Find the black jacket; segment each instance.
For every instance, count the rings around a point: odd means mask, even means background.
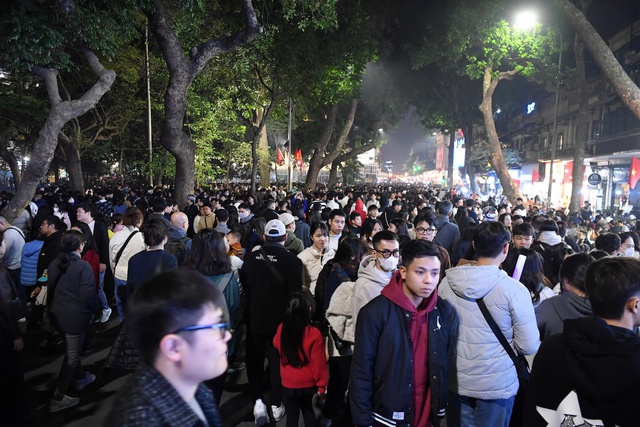
[[[255,334],[266,334],[275,335],[278,325],[282,322],[288,303],[289,293],[302,290],[302,262],[297,256],[290,252],[280,243],[267,243],[262,247],[268,256],[272,266],[279,272],[283,281],[278,280],[264,260],[260,250],[250,252],[245,255],[244,262],[240,275],[241,282],[246,291],[248,307],[245,311],[249,330]]]
[[[372,426],[375,413],[390,420],[394,420],[394,413],[404,413],[404,421],[396,421],[396,426],[409,426],[413,420],[413,390],[411,386],[413,379],[412,345],[410,337],[410,314],[382,295],[372,300],[360,312],[356,329],[356,339],[353,356],[350,384],[350,398],[353,423],[357,426]],[[431,393],[431,413],[433,418],[443,414],[448,402],[448,374],[450,361],[455,360],[455,352],[459,320],[455,311],[447,301],[438,298],[436,308],[429,313],[428,353],[427,368]]]
[[[96,245],[98,249],[99,260],[100,264],[109,265],[109,239],[107,227],[102,221],[95,221],[94,225],[93,234]]]
[[[57,231],[44,239],[44,242],[39,254],[37,266],[37,278],[41,277],[45,269],[47,269],[52,262],[57,258],[61,248],[61,238],[63,233],[61,231]]]
[[[620,426],[638,426],[637,406],[640,398],[640,338],[631,330],[608,325],[604,320],[593,317],[565,320],[564,332],[544,340],[535,358],[528,390],[523,425],[530,427],[560,425],[559,421],[571,416],[575,416],[574,423],[579,424],[579,419],[591,420],[589,425]]]

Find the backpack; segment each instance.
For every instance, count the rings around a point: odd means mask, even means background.
[[[187,253],[186,242],[191,239],[187,236],[186,236],[179,239],[175,238],[169,238],[167,242],[164,247],[165,251],[175,256],[180,267],[185,263],[187,257]]]
[[[560,267],[566,255],[572,253],[572,249],[565,243],[561,242],[553,246],[543,242],[537,242],[532,248],[541,254],[543,259],[543,272],[546,278],[554,285],[560,282],[559,273]]]

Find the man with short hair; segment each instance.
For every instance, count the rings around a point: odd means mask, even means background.
[[[384,230],[375,234],[373,238],[373,244],[374,250],[372,254],[364,257],[361,262],[358,271],[358,277],[353,287],[351,304],[353,324],[357,324],[357,319],[359,311],[370,301],[379,295],[384,287],[388,284],[397,267],[400,255],[398,238],[396,234],[388,230]]]
[[[442,247],[447,250],[447,252],[451,253],[453,247],[460,238],[460,232],[458,227],[455,223],[450,222],[453,206],[451,202],[447,201],[442,201],[439,205],[437,211],[436,223],[437,233],[433,241],[437,245]]]
[[[227,344],[231,337],[228,325],[223,317],[224,298],[219,290],[200,274],[190,269],[176,269],[159,274],[138,288],[128,304],[127,323],[130,328],[130,337],[143,361],[142,367],[129,378],[118,394],[108,416],[107,425],[122,426],[194,426],[198,425],[221,426],[221,420],[211,391],[203,382],[223,375],[227,368]]]
[[[241,282],[246,291],[246,303],[247,344],[246,352],[247,374],[251,390],[252,398],[255,403],[253,411],[256,424],[261,426],[267,424],[269,420],[267,408],[262,399],[262,384],[265,356],[269,354],[269,364],[272,392],[272,414],[275,421],[279,421],[285,414],[282,397],[279,356],[273,345],[273,340],[279,324],[283,321],[290,293],[301,290],[303,273],[302,263],[297,256],[285,249],[284,244],[287,238],[286,228],[281,220],[271,220],[265,226],[264,234],[265,244],[258,250],[247,253],[240,274]]]
[[[90,202],[83,202],[78,205],[76,210],[77,214],[77,220],[88,225],[92,232],[98,251],[100,266],[100,282],[102,283],[107,264],[109,261],[109,238],[106,225],[102,222],[95,222],[95,208]]]
[[[229,219],[229,215],[226,209],[220,208],[215,211],[215,215],[217,224],[214,229],[220,233],[225,237],[231,230],[228,228],[227,223]]]
[[[392,220],[401,218],[399,213],[402,208],[402,201],[398,200],[394,200],[391,205],[391,206],[386,208],[380,218],[384,228],[388,229],[390,224]]]
[[[395,420],[399,424],[417,426],[437,425],[439,417],[444,415],[448,399],[449,364],[452,358],[456,343],[458,323],[457,316],[450,304],[437,297],[437,287],[440,276],[440,252],[434,244],[428,241],[414,240],[407,243],[403,250],[402,264],[379,295],[361,309],[356,327],[349,395],[354,425],[391,425],[388,420]]]
[[[349,216],[349,223],[348,227],[350,232],[353,233],[359,238],[362,236],[362,218],[359,212],[351,212]]]
[[[640,379],[640,339],[634,331],[640,324],[640,261],[626,257],[606,257],[592,263],[585,273],[585,288],[595,316],[565,320],[563,332],[545,339],[540,348],[534,361],[525,409],[524,425],[528,427],[564,425],[570,419],[573,426],[584,421],[583,425],[606,426],[634,426],[638,424],[637,403],[640,398],[638,386]]]
[[[521,223],[523,224],[518,224],[513,227],[513,234],[512,238],[513,242],[513,249],[522,249],[524,248],[529,249],[533,243],[534,239],[534,229],[530,224],[526,223]]]
[[[343,210],[339,209],[335,209],[330,212],[328,221],[329,231],[329,235],[328,248],[333,251],[334,255],[338,248],[339,241],[346,223],[346,214]]]
[[[302,252],[304,248],[302,241],[296,237],[295,233],[296,225],[295,221],[296,217],[288,213],[284,213],[279,215],[279,220],[282,221],[286,228],[287,238],[284,244],[285,248],[296,255]]]
[[[621,245],[621,241],[620,237],[616,234],[608,232],[604,232],[597,236],[595,242],[595,249],[606,251],[608,255],[614,256],[618,255]]]
[[[530,293],[522,284],[508,276],[500,267],[509,250],[510,234],[504,225],[498,222],[484,222],[473,230],[473,244],[478,260],[476,265],[467,264],[449,269],[439,288],[439,296],[447,300],[456,310],[460,318],[460,337],[457,343],[456,372],[454,380],[449,385],[451,393],[447,418],[448,426],[467,426],[508,427],[515,397],[519,387],[517,372],[512,360],[502,346],[481,312],[478,300],[483,300],[491,316],[506,339],[518,354],[527,355],[535,353],[541,343]]]

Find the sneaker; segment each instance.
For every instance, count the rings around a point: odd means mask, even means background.
[[[102,310],[102,314],[99,321],[101,323],[106,323],[109,319],[112,313],[112,309],[111,308],[107,308]]]
[[[257,399],[254,406],[253,412],[255,420],[255,424],[258,426],[264,426],[269,423],[269,419],[266,406],[261,399]]]
[[[90,372],[85,372],[85,377],[84,379],[76,380],[76,391],[81,391],[83,390],[89,385],[96,380],[96,375]]]
[[[279,406],[271,405],[272,413],[274,421],[278,422],[279,421],[285,416],[286,412],[286,411],[284,406],[282,402]]]
[[[75,397],[71,397],[66,395],[60,400],[56,400],[55,398],[50,401],[49,408],[49,412],[56,412],[76,406],[79,402],[79,398]]]
[[[229,366],[227,370],[227,373],[233,373],[239,371],[240,371],[246,368],[246,363],[244,362],[235,362]]]

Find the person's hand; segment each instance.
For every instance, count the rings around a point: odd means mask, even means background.
[[[324,408],[326,400],[326,391],[322,393],[318,392],[318,404],[319,408]]]
[[[41,287],[36,287],[32,292],[30,296],[33,298],[37,297],[41,291]]]
[[[99,264],[100,266],[100,273],[102,273],[106,271],[106,264],[101,263]]]
[[[18,338],[13,340],[13,350],[16,351],[21,351],[24,347],[24,343],[22,338]]]

